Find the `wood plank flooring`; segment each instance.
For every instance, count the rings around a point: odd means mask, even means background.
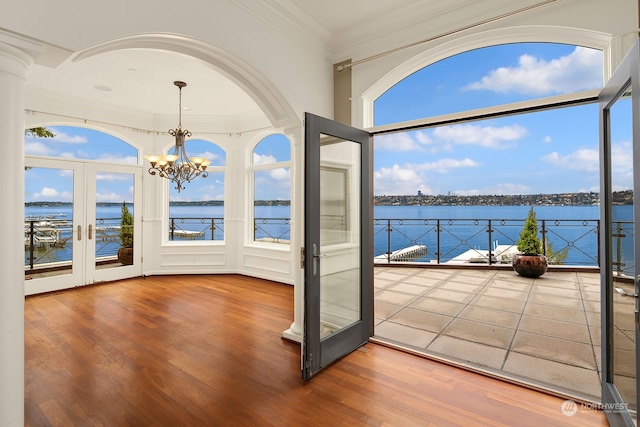
[[[300,379],[300,346],[281,339],[281,332],[289,327],[293,318],[293,287],[238,275],[162,276],[131,279],[27,298],[25,304],[25,335],[26,375],[25,416],[27,426],[358,426],[607,426],[602,412],[580,409],[573,417],[562,415],[562,399],[370,343],[324,370],[308,383]]]

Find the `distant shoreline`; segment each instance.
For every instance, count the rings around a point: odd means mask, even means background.
[[[390,195],[374,196],[374,205],[379,206],[534,206],[538,205],[549,206],[599,206],[599,193],[593,192],[582,192],[580,193],[538,194],[526,195],[483,195],[461,196],[453,194],[443,195]],[[612,193],[612,204],[617,205],[633,205],[633,194],[632,190],[617,191]],[[224,200],[211,200],[207,201],[185,202],[170,202],[170,206],[224,206]],[[25,202],[25,207],[43,207],[72,206],[73,202],[38,201],[40,202]],[[290,206],[290,200],[258,200],[254,202],[254,206]],[[97,206],[119,206],[123,202],[98,202]]]

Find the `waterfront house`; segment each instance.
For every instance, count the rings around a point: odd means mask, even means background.
[[[291,285],[294,309],[291,324],[281,335],[291,341],[302,341],[305,272],[301,268],[301,249],[305,245],[304,132],[305,111],[363,129],[373,128],[374,100],[408,74],[448,56],[489,45],[535,41],[566,43],[603,50],[605,80],[610,77],[637,40],[639,3],[629,0],[588,0],[524,1],[488,0],[422,1],[418,0],[323,2],[308,0],[265,1],[229,0],[141,3],[118,0],[97,5],[75,0],[51,2],[28,0],[4,5],[0,20],[0,133],[7,162],[0,172],[5,188],[2,212],[5,234],[0,265],[4,276],[0,294],[0,385],[0,425],[24,425],[24,296],[130,277],[235,274]],[[30,155],[25,166],[71,171],[78,180],[73,200],[82,211],[96,203],[95,182],[101,171],[130,176],[135,190],[134,251],[137,255],[133,265],[117,269],[98,269],[88,250],[70,276],[26,281],[19,248],[24,247],[24,132],[28,127],[65,125],[86,127],[114,135],[136,148],[138,157],[129,165]],[[165,130],[176,126],[176,80],[186,80],[191,112],[187,126],[197,138],[213,140],[226,152],[226,164],[211,170],[225,175],[225,237],[223,242],[169,242],[167,234],[168,182],[147,173],[150,165],[143,156],[159,154],[173,145]],[[285,135],[291,146],[290,159],[272,166],[289,170],[291,187],[291,233],[290,246],[253,240],[253,210],[256,176],[271,166],[252,162],[253,149],[271,134]],[[86,214],[76,226],[79,251],[94,225]],[[596,103],[597,91],[575,97],[557,98],[557,103]],[[523,110],[537,104],[533,101],[522,104]],[[506,424],[520,421],[503,419]]]

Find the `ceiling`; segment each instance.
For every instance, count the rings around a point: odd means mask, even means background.
[[[183,106],[189,109],[189,114],[223,116],[256,113],[259,109],[255,102],[239,88],[208,65],[194,58],[158,50],[131,50],[111,51],[78,61],[68,60],[55,68],[36,64],[28,70],[27,79],[29,87],[41,93],[63,93],[67,96],[93,102],[154,114],[177,114],[178,89],[172,83],[177,77],[188,85],[183,90]],[[313,40],[328,53],[328,60],[336,62],[344,57],[356,58],[378,53],[396,40],[405,43],[415,37],[412,33],[417,27],[421,38],[427,33],[442,32],[464,24],[465,18],[476,19],[484,14],[497,14],[535,3],[537,0],[482,0],[449,0],[445,2],[438,0],[261,0],[226,0],[265,21],[301,44]],[[57,45],[72,52],[79,41],[67,35],[68,45]],[[16,23],[14,29],[19,30],[22,24]],[[10,24],[0,22],[0,27]]]

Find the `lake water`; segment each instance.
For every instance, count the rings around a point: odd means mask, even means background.
[[[427,246],[427,255],[416,260],[422,262],[446,261],[470,249],[487,249],[496,245],[509,245],[515,243],[529,210],[529,206],[375,206],[374,211],[374,256],[383,254],[417,244]],[[534,210],[540,225],[545,220],[548,241],[552,243],[555,252],[568,248],[565,265],[597,265],[598,242],[596,233],[600,207],[594,206],[536,206]],[[170,218],[222,218],[224,207],[220,206],[171,206]],[[285,240],[290,239],[288,220],[260,221],[256,230],[256,238],[275,236]],[[71,220],[71,207],[30,207],[25,209],[25,217],[54,217],[64,220]],[[256,218],[287,219],[290,214],[290,206],[259,206],[254,209]],[[96,213],[98,218],[110,218],[119,224],[120,206],[99,206]],[[628,267],[633,265],[633,242],[631,238],[621,240],[621,257]],[[620,221],[633,221],[633,206],[615,206],[614,219]],[[115,253],[118,244],[108,241],[101,249],[103,254]],[[192,225],[187,221],[181,226],[185,229],[204,229],[198,220]],[[56,258],[63,259],[70,256],[69,249],[56,250]],[[225,225],[221,223],[215,239],[222,239]],[[489,231],[487,220],[491,220],[491,234]],[[633,230],[626,229],[628,235],[633,235]],[[210,230],[205,239],[211,239]],[[436,226],[438,218],[440,229]]]

